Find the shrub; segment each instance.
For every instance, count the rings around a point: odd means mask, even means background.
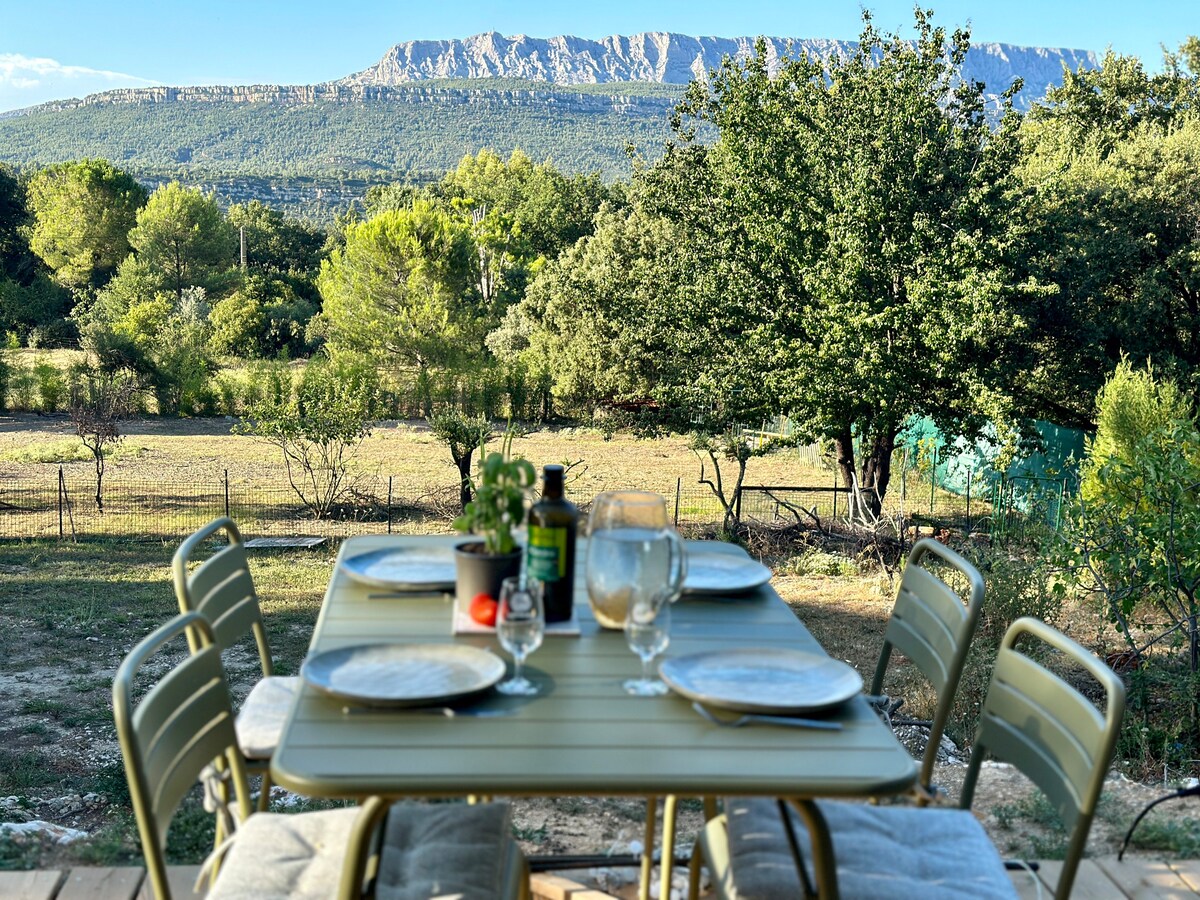
[[[32,370],[36,380],[40,399],[40,410],[47,412],[54,412],[63,408],[67,397],[67,380],[63,373],[52,363],[44,359],[39,359]]]

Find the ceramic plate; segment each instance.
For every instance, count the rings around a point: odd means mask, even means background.
[[[370,551],[343,559],[340,567],[350,578],[369,585],[400,590],[422,591],[451,590],[455,587],[456,571],[452,547],[401,547]]]
[[[687,571],[683,590],[684,594],[707,595],[745,593],[767,583],[772,577],[772,571],[764,565],[739,553],[688,549]]]
[[[374,644],[347,647],[321,653],[306,660],[300,673],[307,683],[319,691],[350,702],[376,706],[415,706],[448,702],[488,689],[504,677],[506,664],[497,656],[485,650],[465,645],[425,645]]]
[[[721,651],[708,651],[664,660],[659,669],[662,678],[676,693],[711,706],[746,712],[773,713],[804,713],[818,711],[840,704],[852,698],[862,690],[863,681],[859,673],[849,665],[818,653],[774,648],[743,648]]]

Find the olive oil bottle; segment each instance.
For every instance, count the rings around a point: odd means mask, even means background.
[[[564,498],[564,468],[560,465],[546,465],[543,470],[542,497],[529,509],[528,524],[527,575],[542,583],[546,623],[569,621],[572,615],[575,572],[576,538],[579,514],[576,506]]]

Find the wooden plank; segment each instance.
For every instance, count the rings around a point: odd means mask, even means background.
[[[1045,888],[1042,884],[1037,873],[1022,869],[1009,869],[1008,874],[1010,881],[1020,900],[1045,900]]]
[[[172,896],[172,900],[203,900],[204,893],[194,893],[193,888],[200,871],[201,866],[169,866],[168,871],[168,886]],[[138,900],[156,900],[149,877],[144,882],[141,890],[138,895]]]
[[[1170,866],[1193,891],[1200,894],[1200,860],[1190,859],[1188,860],[1177,860],[1169,862]]]
[[[1073,900],[1124,900],[1126,894],[1106,873],[1094,860],[1085,859],[1080,862],[1072,888],[1071,896]],[[1062,868],[1062,862],[1056,860],[1040,862],[1038,873],[1050,896],[1056,888]]]
[[[146,871],[142,868],[125,866],[117,868],[86,867],[74,868],[68,874],[65,882],[58,895],[58,900],[135,900]]]
[[[530,881],[531,892],[534,900],[571,900],[580,892],[587,890],[585,886],[568,878],[550,873],[532,873]]]
[[[36,870],[32,871],[0,872],[0,896],[6,900],[51,900],[55,895],[64,873],[60,870]]]
[[[1126,858],[1122,862],[1112,859],[1097,860],[1097,865],[1120,887],[1131,900],[1196,900],[1197,895],[1180,876],[1166,862]]]

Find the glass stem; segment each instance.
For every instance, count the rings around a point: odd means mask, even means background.
[[[518,682],[523,681],[522,674],[524,655],[520,656],[514,655],[514,670],[513,681]]]
[[[642,656],[642,668],[643,670],[642,681],[647,683],[652,680],[650,669],[650,665],[654,656]]]

